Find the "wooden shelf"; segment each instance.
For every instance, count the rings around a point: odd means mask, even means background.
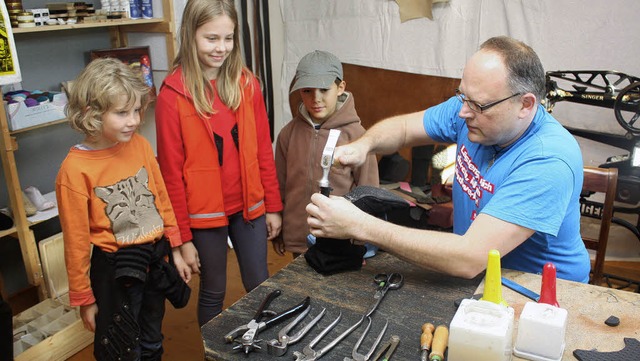
[[[55,191],[53,191],[42,195],[46,200],[51,202],[56,203],[56,207],[46,210],[37,212],[33,216],[26,217],[29,227],[34,225],[48,220],[58,216],[58,210],[56,198]],[[14,226],[6,230],[0,230],[0,238],[6,236],[14,234],[17,232],[17,228]]]
[[[41,262],[34,233],[30,227],[35,224],[57,216],[57,209],[38,213],[30,217],[26,217],[22,200],[22,188],[18,175],[16,162],[14,154],[18,147],[16,134],[64,123],[67,119],[60,119],[13,131],[8,130],[8,121],[6,111],[0,111],[0,159],[3,173],[0,177],[4,177],[9,198],[9,205],[15,212],[13,228],[5,230],[0,230],[0,237],[11,236],[18,239],[28,281],[37,291],[39,300],[43,300],[49,297],[45,284]],[[31,28],[13,28],[12,31],[15,36],[15,42],[19,43],[23,40],[29,40],[30,35],[19,35],[36,33],[35,37],[46,35],[46,38],[53,37],[55,42],[63,42],[65,38],[73,36],[74,31],[85,29],[96,29],[96,35],[108,36],[112,48],[123,48],[129,46],[129,33],[152,33],[164,36],[166,48],[167,59],[174,59],[177,46],[174,21],[173,4],[171,0],[160,0],[163,16],[158,18],[133,20],[129,19],[117,19],[75,24],[57,25],[48,25]],[[67,357],[46,357],[52,360],[61,360]]]
[[[10,131],[9,134],[13,135],[18,133],[27,132],[36,129],[50,126],[60,124],[66,123],[67,119],[65,117],[64,119],[60,119],[36,125],[15,130],[16,131]]]
[[[86,23],[82,23],[62,25],[48,25],[30,28],[12,28],[13,33],[16,34],[44,32],[65,30],[108,27],[132,25],[143,25],[164,23],[164,19],[158,18],[152,19],[137,19],[139,20],[125,19],[109,20]]]
[[[0,238],[11,235],[12,234],[16,233],[17,230],[15,226],[5,230],[0,230]]]

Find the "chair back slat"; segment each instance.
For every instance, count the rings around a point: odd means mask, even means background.
[[[599,286],[602,281],[605,257],[613,213],[613,207],[616,194],[616,189],[618,174],[618,169],[614,168],[606,168],[584,167],[583,191],[600,193],[604,194],[603,208],[599,218],[600,218],[598,238],[589,237],[583,234],[582,238],[587,249],[595,250],[595,261],[592,267],[591,283]]]

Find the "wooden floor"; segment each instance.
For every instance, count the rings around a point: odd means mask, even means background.
[[[199,280],[197,276],[189,283],[192,290],[192,296],[186,308],[176,310],[169,303],[163,323],[163,333],[165,337],[163,346],[165,350],[163,360],[170,361],[204,360],[204,351],[196,314],[198,288]],[[229,250],[227,273],[228,277],[226,297],[224,307],[228,307],[246,294],[242,284],[235,254],[233,250]],[[284,256],[277,255],[269,243],[268,265],[271,276],[292,260],[292,256],[288,254]],[[94,360],[93,353],[93,344],[92,344],[67,360],[73,361],[85,361]]]

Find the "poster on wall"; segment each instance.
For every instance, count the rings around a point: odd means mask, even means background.
[[[15,43],[11,26],[11,21],[4,1],[0,3],[1,10],[0,27],[0,85],[4,85],[8,84],[17,83],[22,81]]]

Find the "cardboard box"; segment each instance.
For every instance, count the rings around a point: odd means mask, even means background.
[[[28,107],[22,102],[7,104],[5,101],[5,108],[7,112],[8,126],[10,131],[13,131],[42,124],[63,119],[66,117],[64,110],[67,100],[65,93],[60,93],[53,96],[53,101],[46,103],[42,103],[36,106]]]
[[[62,232],[39,242],[39,247],[42,259],[43,269],[49,292],[54,298],[48,299],[24,311],[13,318],[13,325],[14,355],[16,361],[61,361],[67,359],[93,342],[94,334],[84,328],[77,308],[69,306],[68,295],[68,284],[64,262]]]

